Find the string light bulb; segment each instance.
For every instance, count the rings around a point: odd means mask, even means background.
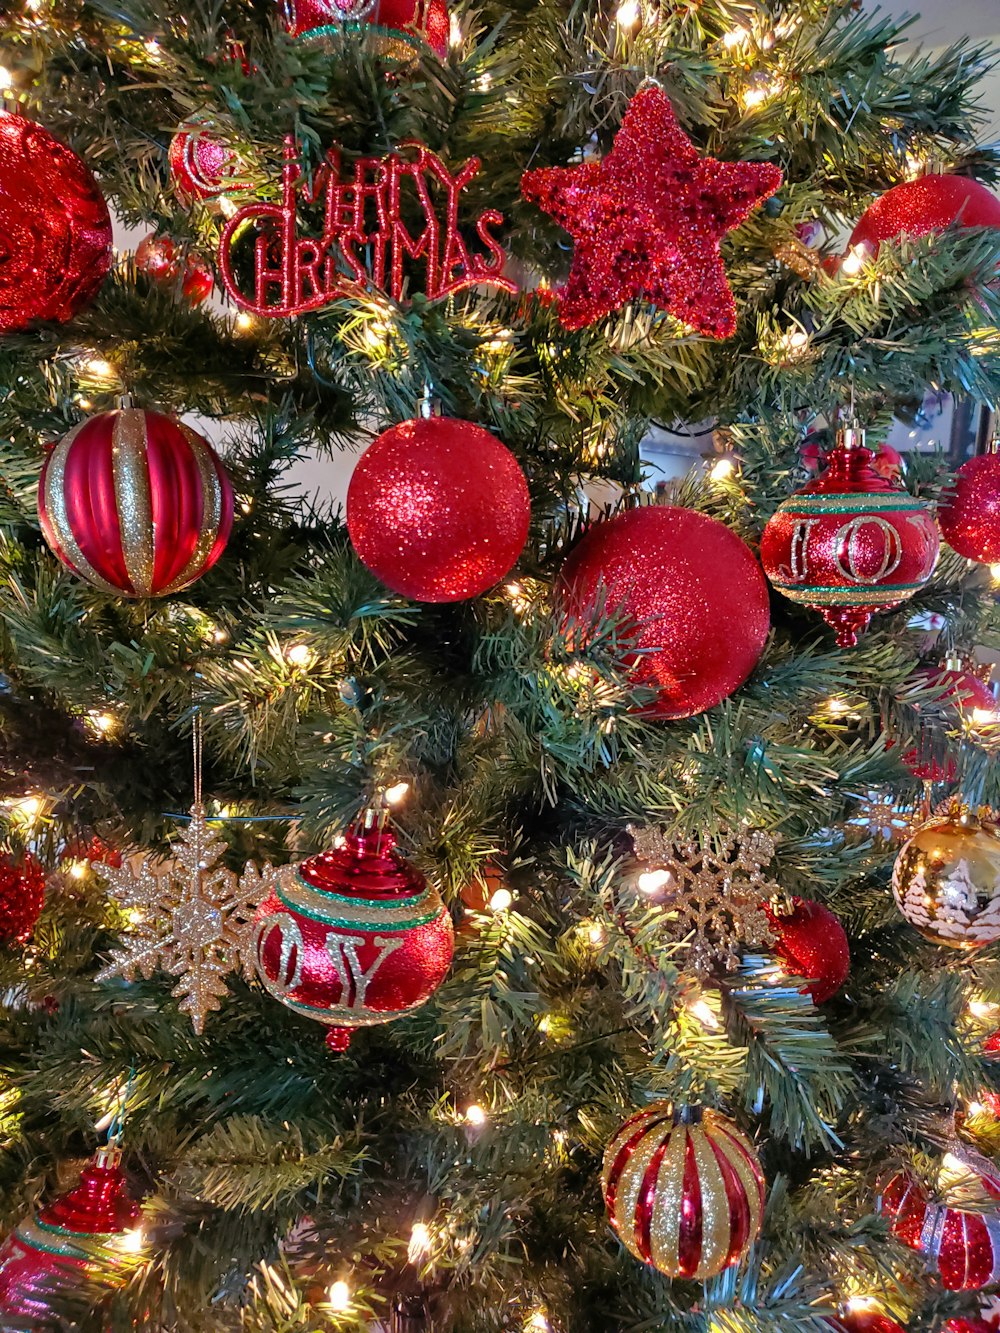
[[[862,270],[869,256],[869,250],[866,244],[862,242],[851,247],[841,264],[840,271],[847,276],[857,276]]]
[[[639,0],[623,0],[616,11],[615,20],[619,28],[625,31],[629,31],[636,27],[641,17],[641,12]]]
[[[235,322],[237,329],[242,332],[247,332],[253,328],[254,324],[254,320],[252,315],[245,311],[241,311],[236,317]]]
[[[727,31],[722,38],[722,43],[725,48],[731,50],[748,43],[751,38],[751,33],[746,27],[739,26]]]
[[[347,1282],[342,1279],[333,1282],[328,1291],[328,1302],[329,1308],[336,1312],[343,1312],[349,1310],[351,1303],[351,1291]]]
[[[452,13],[450,17],[449,28],[449,44],[454,50],[462,46],[463,38],[462,26],[457,14]]]
[[[405,781],[401,781],[385,789],[383,793],[383,798],[386,804],[390,806],[395,806],[404,799],[409,790],[409,783]]]
[[[670,870],[661,869],[643,871],[637,878],[637,886],[640,892],[648,896],[654,895],[672,883],[674,878]]]
[[[88,863],[84,860],[75,860],[68,865],[68,872],[71,877],[78,880],[83,879],[86,875],[88,871]]]
[[[718,1031],[720,1027],[719,1018],[715,1011],[704,997],[699,997],[687,1003],[686,1007],[688,1011],[705,1031]]]
[[[512,906],[513,900],[513,896],[510,890],[504,887],[500,887],[494,892],[489,901],[490,909],[495,913],[502,913],[507,911]]]
[[[473,1103],[468,1106],[465,1111],[464,1118],[467,1124],[474,1128],[480,1128],[486,1123],[487,1117],[485,1109],[477,1103]]]
[[[717,482],[727,480],[733,476],[736,470],[736,466],[734,462],[731,458],[723,456],[716,460],[711,469],[709,474],[710,480]]]
[[[409,1262],[418,1263],[430,1252],[432,1243],[432,1234],[428,1225],[422,1221],[415,1221],[412,1227],[407,1250]]]
[[[9,94],[13,92],[13,78],[10,70],[0,65],[0,93]]]
[[[524,1333],[550,1333],[551,1326],[546,1313],[544,1309],[540,1307],[532,1311],[524,1325]]]
[[[288,664],[296,668],[304,669],[311,665],[314,659],[313,650],[305,643],[295,643],[286,648],[284,655]]]
[[[123,1232],[118,1241],[118,1248],[127,1254],[136,1255],[142,1252],[145,1245],[145,1237],[141,1227],[137,1227]]]

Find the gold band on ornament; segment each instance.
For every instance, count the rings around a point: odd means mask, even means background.
[[[290,910],[302,912],[320,924],[347,921],[360,927],[385,928],[401,927],[414,922],[415,913],[422,918],[419,924],[424,924],[438,916],[442,904],[432,899],[430,888],[415,898],[397,907],[365,907],[362,901],[330,901],[330,896],[310,886],[299,876],[278,882],[277,895]]]
[[[924,584],[895,585],[881,589],[873,585],[866,585],[862,588],[840,588],[827,591],[807,590],[800,591],[775,582],[774,587],[790,600],[808,606],[868,606],[883,610],[892,609]],[[890,593],[888,600],[881,600],[880,593]]]
[[[63,553],[81,576],[103,591],[118,594],[121,592],[96,572],[84,555],[78,543],[69,520],[66,503],[65,486],[65,474],[70,450],[77,437],[87,422],[82,422],[70,430],[55,447],[49,458],[45,474],[44,493],[46,513]]]
[[[637,1208],[640,1200],[642,1183],[650,1162],[663,1140],[663,1136],[652,1133],[644,1134],[634,1149],[620,1175],[617,1186],[614,1210],[618,1233],[626,1247],[638,1257],[644,1259],[639,1246],[637,1234],[638,1228]],[[653,1206],[657,1207],[659,1200],[657,1196]]]
[[[691,1136],[700,1189],[701,1207],[701,1242],[698,1266],[693,1277],[711,1277],[724,1267],[730,1243],[730,1221],[728,1201],[724,1177],[703,1124],[690,1126],[689,1132]]]
[[[365,1008],[353,1008],[342,1005],[314,1006],[290,997],[288,993],[277,988],[271,980],[261,974],[261,979],[266,989],[287,1007],[307,1015],[331,1026],[358,1027],[381,1025],[404,1017],[422,1007],[424,1000],[416,1001],[405,1007],[387,1012]]]
[[[675,1276],[680,1275],[680,1230],[683,1213],[683,1191],[688,1137],[692,1127],[680,1122],[669,1131],[669,1139],[653,1189],[652,1213],[650,1220],[650,1252],[653,1261],[662,1272]]]
[[[203,508],[198,540],[191,557],[181,573],[161,591],[161,595],[178,591],[195,581],[203,571],[204,564],[217,538],[222,514],[222,485],[215,464],[207,446],[200,436],[183,423],[176,423],[189,446],[199,475]]]
[[[152,596],[155,551],[145,412],[134,408],[121,408],[117,414],[112,435],[112,461],[114,486],[125,566],[136,597]]]

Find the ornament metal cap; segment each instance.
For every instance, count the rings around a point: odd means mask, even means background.
[[[856,420],[852,420],[839,426],[837,432],[837,447],[847,449],[866,448],[866,430],[860,426]]]

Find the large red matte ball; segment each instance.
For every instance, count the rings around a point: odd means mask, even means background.
[[[763,651],[770,624],[767,584],[751,549],[722,522],[687,508],[651,505],[629,511],[592,526],[564,564],[556,593],[562,613],[578,621],[589,622],[600,608],[617,613],[617,624],[642,651],[632,659],[630,671],[633,683],[655,687],[660,696],[646,711],[648,716],[672,720],[698,714],[719,703],[746,681]]]
[[[488,590],[509,572],[524,548],[530,521],[530,498],[524,474],[510,451],[484,428],[464,420],[434,417],[400,423],[381,434],[362,456],[351,479],[347,500],[347,525],[352,544],[363,563],[392,591],[421,602],[451,602],[471,599]]]
[[[895,186],[874,201],[861,217],[850,238],[850,246],[864,244],[876,255],[882,241],[894,241],[904,235],[923,236],[956,224],[962,228],[988,227],[1000,229],[1000,200],[986,187],[971,178],[949,175],[931,174]]]
[[[961,556],[982,563],[1000,563],[1000,454],[988,453],[971,458],[959,468],[952,486],[946,491],[938,508],[939,525],[946,542]]]
[[[850,961],[848,938],[838,917],[822,903],[795,897],[791,914],[783,915],[769,907],[763,908],[772,928],[779,937],[772,950],[795,975],[812,980],[806,989],[816,1004],[824,1003],[837,993],[849,975]]]
[[[68,321],[95,296],[112,264],[112,229],[108,207],[91,172],[71,149],[40,126],[7,111],[0,111],[0,333],[23,329],[38,321]]]
[[[40,865],[32,857],[28,857],[17,865],[7,859],[0,860],[0,941],[23,944],[28,941],[44,905],[45,889],[45,875]]]

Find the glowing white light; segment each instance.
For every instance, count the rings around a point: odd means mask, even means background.
[[[145,1241],[142,1229],[137,1227],[122,1233],[118,1243],[119,1248],[126,1253],[138,1255],[144,1247]]]
[[[474,1103],[469,1106],[465,1112],[465,1119],[468,1124],[474,1127],[481,1127],[486,1123],[487,1115],[483,1107]]]
[[[749,42],[751,35],[748,29],[741,27],[737,27],[727,31],[722,38],[723,45],[728,49],[732,49]]]
[[[113,714],[107,713],[100,713],[96,711],[92,711],[88,713],[88,720],[94,731],[103,736],[109,735],[115,728],[117,721]]]
[[[314,656],[310,647],[302,642],[288,646],[284,653],[286,660],[291,666],[299,668],[306,668],[312,663]]]
[[[588,930],[588,936],[590,943],[596,946],[604,943],[606,936],[604,927],[599,923],[593,923]]]
[[[851,710],[851,705],[842,699],[837,697],[831,697],[826,703],[825,707],[828,712],[833,715],[847,715]]]
[[[427,1224],[421,1221],[417,1221],[413,1225],[408,1245],[408,1258],[411,1263],[417,1263],[430,1252],[432,1241],[432,1233]]]
[[[33,822],[39,815],[43,807],[42,798],[36,795],[27,795],[9,803],[8,807],[12,816],[25,822]]]
[[[856,1295],[851,1297],[846,1301],[845,1306],[847,1313],[853,1313],[869,1312],[878,1308],[878,1302],[876,1298],[870,1295]]]
[[[409,789],[409,782],[401,781],[385,789],[383,794],[385,802],[390,806],[395,805],[404,799]]]
[[[972,1100],[974,1101],[969,1102],[966,1109],[968,1114],[974,1117],[983,1114],[985,1108],[982,1102]]]
[[[104,358],[96,357],[87,360],[84,368],[89,377],[101,380],[112,380],[117,378],[114,366]]]
[[[525,1333],[550,1333],[551,1326],[545,1312],[541,1309],[537,1309],[531,1313],[524,1326]]]
[[[688,1011],[703,1028],[710,1031],[719,1031],[720,1024],[716,1013],[705,999],[701,998],[693,1001],[687,1005]]]
[[[461,46],[463,41],[463,34],[460,20],[457,15],[453,13],[450,17],[449,32],[449,42],[452,48],[457,48]]]
[[[88,865],[86,861],[79,860],[71,863],[69,866],[68,872],[73,879],[81,879],[86,876],[88,869]]]
[[[623,0],[616,11],[615,18],[616,22],[620,28],[626,31],[633,29],[639,23],[641,16],[640,5],[637,0]]]
[[[241,331],[245,332],[254,327],[254,319],[248,312],[242,311],[237,316],[235,322],[237,328]]]
[[[331,1285],[328,1292],[328,1304],[331,1309],[338,1312],[342,1312],[349,1309],[351,1302],[351,1291],[347,1282],[343,1280],[338,1280]]]
[[[665,869],[643,871],[638,877],[637,884],[639,891],[647,895],[653,895],[673,882],[673,874]]]
[[[0,90],[6,91],[11,89],[12,85],[12,74],[6,67],[0,66]]]
[[[735,463],[730,458],[722,457],[715,462],[710,472],[710,479],[714,481],[722,481],[727,479],[733,475],[735,471]]]
[[[864,243],[860,243],[851,247],[848,253],[844,258],[840,267],[842,273],[848,276],[857,276],[862,270],[870,255],[868,246]]]
[[[506,888],[498,888],[490,898],[489,905],[492,911],[496,913],[501,913],[507,911],[511,906],[513,902],[513,894]]]

